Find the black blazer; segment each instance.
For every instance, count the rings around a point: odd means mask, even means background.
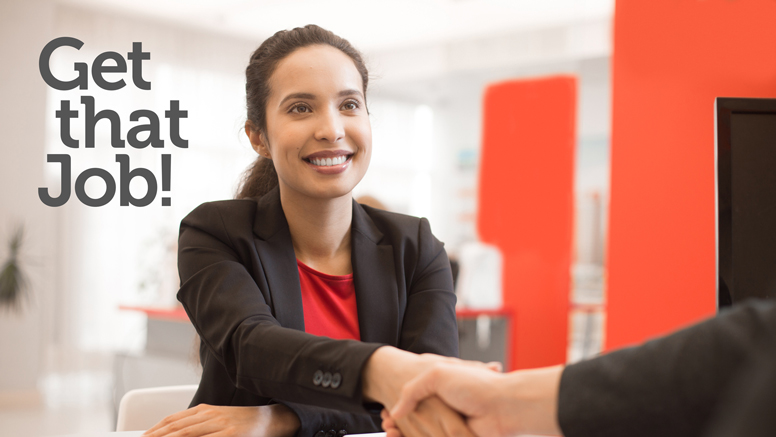
[[[381,345],[392,345],[411,352],[458,356],[458,343],[454,295],[449,261],[441,243],[432,234],[427,220],[370,208],[354,202],[351,233],[352,263],[361,341],[331,339],[304,333],[304,320],[297,264],[286,219],[280,203],[279,192],[277,188],[261,198],[212,202],[200,205],[181,222],[178,253],[178,262],[181,284],[178,296],[201,339],[200,355],[203,368],[202,380],[191,405],[203,403],[218,405],[263,405],[276,402],[285,403],[298,414],[302,424],[299,436],[311,436],[321,431],[371,432],[379,430],[380,419],[366,414],[361,393],[360,373],[370,355]]]
[[[641,346],[621,350],[565,367],[561,379],[558,406],[559,423],[565,436],[628,437],[690,437],[711,434],[715,436],[776,436],[776,315],[776,301],[751,301],[721,312],[718,316],[668,336],[648,342]]]

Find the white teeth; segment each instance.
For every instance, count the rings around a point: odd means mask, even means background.
[[[347,156],[339,156],[332,158],[312,159],[310,160],[314,165],[319,166],[330,166],[343,164],[347,160]]]

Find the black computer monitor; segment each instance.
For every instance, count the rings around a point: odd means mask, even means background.
[[[717,241],[717,299],[719,308],[735,304],[745,299],[754,297],[759,298],[776,299],[776,99],[728,98],[717,98],[715,116],[716,142]]]

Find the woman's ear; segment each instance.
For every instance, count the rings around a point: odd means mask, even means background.
[[[253,149],[261,156],[266,158],[271,159],[271,155],[265,135],[258,129],[254,127],[253,123],[250,120],[245,122],[245,132],[249,139],[251,143]]]

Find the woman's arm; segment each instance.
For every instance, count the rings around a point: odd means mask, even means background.
[[[280,401],[279,404],[289,409],[298,419],[299,423],[295,435],[299,437],[312,437],[330,434],[340,437],[345,434],[356,434],[381,432],[381,417],[376,414],[361,414],[345,412],[311,405]]]
[[[297,415],[303,424],[318,425],[302,428],[300,436],[319,431],[331,424],[350,423],[349,432],[358,431],[372,419],[362,414],[335,413],[325,414],[321,409],[303,407],[295,401],[364,414],[360,372],[369,357],[381,345],[345,340],[332,340],[281,327],[273,315],[265,297],[246,267],[244,245],[254,242],[233,236],[237,232],[234,217],[228,217],[227,226],[218,203],[202,205],[182,221],[179,243],[179,267],[182,284],[178,296],[188,313],[204,344],[224,367],[233,385],[261,396],[282,399]],[[457,333],[454,310],[455,301],[448,261],[440,243],[431,234],[427,221],[421,220],[419,231],[418,252],[413,258],[416,262],[411,271],[408,302],[401,337],[404,347],[415,352],[433,352],[448,355],[457,355]],[[435,357],[403,353],[393,363],[397,368],[421,370],[426,364],[408,365],[433,362]],[[339,387],[315,385],[315,373],[320,370],[341,376]],[[400,380],[393,380],[394,393],[400,388]],[[388,404],[390,398],[374,400]],[[279,275],[283,272],[272,271],[265,273]]]
[[[215,437],[291,437],[295,435],[299,426],[299,421],[292,411],[281,405],[273,405],[246,407],[226,406],[218,406],[203,404],[199,405],[166,417],[143,434],[144,437],[198,437],[202,436]]]
[[[251,262],[240,258],[246,251],[238,245],[252,243],[252,215],[241,211],[227,210],[222,202],[202,204],[182,221],[179,242],[179,267],[181,286],[178,296],[205,345],[224,368],[234,386],[267,398],[274,398],[363,413],[360,372],[367,359],[380,345],[348,340],[334,340],[309,334],[280,326],[257,283],[246,267]],[[323,385],[315,375],[320,372],[340,375],[339,384]],[[227,217],[229,226],[225,224],[224,214],[245,215],[249,217],[237,223],[235,217]],[[296,272],[266,271],[266,275],[296,274]],[[237,232],[249,233],[237,238]]]

